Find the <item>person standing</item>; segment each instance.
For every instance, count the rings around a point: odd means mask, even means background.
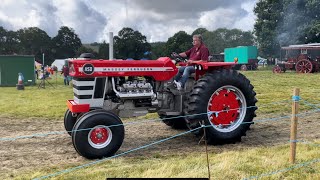
[[[64,85],[69,85],[69,69],[65,64],[62,69],[61,75],[62,73],[64,77]]]
[[[209,51],[207,47],[203,44],[203,40],[201,35],[200,34],[198,35],[194,35],[193,38],[193,47],[185,52],[179,53],[174,56],[189,57],[189,59],[187,63],[187,66],[183,66],[179,68],[178,74],[176,75],[174,79],[174,83],[176,84],[178,90],[179,90],[183,89],[186,82],[191,74],[195,72],[195,70],[194,66],[191,65],[193,61],[208,61],[209,53]]]

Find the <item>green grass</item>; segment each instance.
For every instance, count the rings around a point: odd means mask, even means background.
[[[9,116],[21,118],[35,117],[39,117],[51,119],[60,119],[62,118],[67,107],[66,102],[67,99],[72,99],[73,97],[72,86],[63,86],[63,80],[61,76],[58,76],[56,80],[54,75],[53,79],[47,81],[53,85],[53,87],[46,82],[45,83],[45,88],[38,88],[39,80],[37,86],[25,86],[25,90],[18,90],[14,87],[0,87],[0,114],[3,116]]]
[[[103,179],[107,177],[207,177],[206,158],[204,152],[195,152],[188,154],[179,154],[167,156],[160,153],[152,156],[140,157],[122,157],[111,160],[56,177],[56,179]],[[258,115],[273,115],[276,117],[280,114],[287,114],[291,112],[291,98],[294,87],[300,88],[300,94],[301,98],[315,104],[320,103],[320,96],[318,95],[320,91],[320,74],[298,74],[291,72],[280,74],[274,74],[268,69],[264,70],[243,72],[248,78],[254,86],[257,94],[258,104]],[[236,151],[232,150],[217,154],[214,152],[209,152],[211,168],[211,173],[212,179],[239,179],[254,176],[287,168],[293,165],[288,163],[288,145],[253,148]],[[49,86],[44,89],[38,89],[38,86],[28,87],[23,91],[19,91],[12,87],[0,87],[0,112],[2,116],[7,116],[20,118],[31,117],[42,117],[52,119],[62,119],[66,108],[66,100],[71,99],[73,95],[71,86],[67,87],[63,85],[61,78],[58,78],[57,88],[53,88]],[[320,169],[319,163],[307,166],[280,173],[262,178],[263,179],[320,179],[319,169]],[[82,164],[69,164],[67,165],[54,165],[40,169],[35,169],[31,172],[20,172],[14,179],[28,179],[42,176],[69,168],[77,166]],[[309,161],[319,158],[319,147],[305,145],[300,143],[297,151],[298,163]],[[311,108],[301,103],[300,111],[310,110]],[[157,118],[157,114],[150,114],[143,118]],[[288,100],[287,102],[277,105],[271,103],[281,101]],[[56,87],[55,79],[50,81]],[[82,165],[91,161],[84,160]]]
[[[208,177],[207,164],[205,152],[198,152],[198,153],[169,156],[156,155],[151,157],[139,158],[129,158],[123,157],[102,162],[97,165],[91,166],[57,176],[52,179],[76,179],[80,180],[91,179],[102,179],[114,177],[121,178],[137,178],[141,177],[156,178],[166,177],[175,178],[191,177],[196,178],[203,178]],[[311,180],[320,178],[319,172],[320,168],[319,164],[313,163],[281,173],[275,173],[280,170],[289,170],[293,165],[288,162],[288,153],[289,145],[277,146],[279,147],[245,149],[240,151],[230,151],[217,154],[209,151],[210,172],[212,179],[239,179],[248,178],[254,176],[260,176],[266,173],[272,173],[262,177],[260,179],[302,179]],[[303,163],[319,159],[318,148],[306,145],[298,145],[298,153],[299,159],[296,164]],[[54,173],[74,166],[55,166],[19,176],[15,179],[26,179],[35,178]]]

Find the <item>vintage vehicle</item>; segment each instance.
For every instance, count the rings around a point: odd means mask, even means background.
[[[174,62],[168,57],[162,57],[156,60],[134,60],[130,61],[119,60],[74,59],[69,61],[70,74],[73,78],[73,87],[74,99],[67,101],[68,109],[65,114],[64,121],[65,128],[72,137],[73,145],[79,154],[89,159],[106,157],[114,155],[123,143],[125,132],[121,117],[132,117],[144,115],[149,112],[157,112],[164,123],[173,128],[180,128],[201,129],[193,133],[201,137],[204,131],[200,127],[203,123],[206,127],[206,136],[209,144],[218,144],[233,143],[241,141],[241,137],[245,136],[255,116],[256,102],[254,88],[246,77],[238,72],[231,69],[235,62],[193,62],[196,71],[188,80],[184,90],[180,91],[174,86],[173,79],[178,70]]]
[[[310,73],[317,72],[319,71],[320,55],[320,43],[313,43],[311,44],[291,45],[287,47],[282,47],[281,50],[280,60],[273,69],[274,74],[275,73],[279,73],[286,72],[286,70],[293,70],[297,72],[298,73]]]

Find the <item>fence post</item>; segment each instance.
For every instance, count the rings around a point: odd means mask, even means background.
[[[292,106],[292,111],[291,126],[290,143],[290,151],[291,149],[290,158],[290,163],[295,163],[296,154],[296,150],[297,134],[297,126],[298,118],[296,115],[298,114],[299,106],[299,102],[300,98],[299,94],[300,90],[299,88],[295,88],[293,92],[292,101],[293,99]]]

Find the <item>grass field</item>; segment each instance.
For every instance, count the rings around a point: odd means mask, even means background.
[[[107,161],[55,177],[58,179],[103,179],[107,177],[208,177],[206,162],[206,158],[204,152],[196,152],[187,154],[178,152],[172,155],[161,154],[161,152],[150,156],[130,157],[125,156]],[[249,71],[244,73],[254,86],[257,94],[258,103],[257,118],[266,116],[273,117],[290,114],[291,110],[291,98],[294,87],[300,88],[300,95],[302,99],[314,104],[320,103],[320,88],[319,84],[320,80],[320,74],[298,74],[291,72],[280,74],[274,74],[269,70]],[[62,78],[59,76],[56,81],[55,77],[49,81],[55,88],[48,86],[44,89],[38,89],[38,86],[28,87],[23,91],[19,91],[12,87],[0,87],[0,113],[2,117],[27,118],[44,118],[53,121],[62,121],[66,107],[66,100],[73,97],[72,86],[64,86]],[[268,147],[250,147],[239,150],[231,150],[220,153],[209,152],[212,179],[241,179],[276,171],[293,166],[288,162],[289,152],[289,148],[288,144]],[[261,179],[320,179],[320,167],[318,162],[310,165],[288,171],[262,177]],[[92,162],[92,161],[83,160],[81,164],[77,163],[72,163],[64,166],[52,164],[52,166],[34,169],[33,171],[21,172],[14,175],[15,179],[28,179],[43,176],[80,165]],[[313,146],[305,144],[299,144],[297,157],[299,157],[297,162],[300,163],[319,159],[319,146]],[[311,110],[312,108],[301,103],[300,112]],[[151,114],[145,118],[157,118],[157,114]],[[315,139],[315,143],[319,143],[319,139]],[[286,103],[273,104],[281,101]]]

